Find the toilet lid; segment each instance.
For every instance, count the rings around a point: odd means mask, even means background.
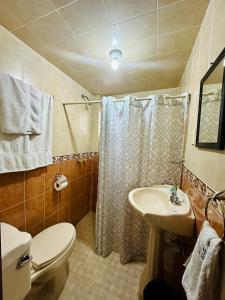
[[[32,239],[31,246],[31,255],[33,256],[32,263],[35,270],[41,269],[47,266],[64,252],[70,245],[76,234],[75,228],[72,224],[68,223],[60,223],[52,226],[44,230],[38,234]]]

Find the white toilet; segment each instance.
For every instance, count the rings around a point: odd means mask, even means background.
[[[1,223],[1,235],[2,257],[3,283],[3,300],[14,300],[31,299],[56,299],[59,292],[67,276],[68,270],[68,258],[72,251],[75,243],[76,235],[75,227],[69,223],[60,223],[52,226],[39,233],[33,239],[29,233],[20,231],[14,227],[5,223]],[[49,294],[47,293],[50,287]]]

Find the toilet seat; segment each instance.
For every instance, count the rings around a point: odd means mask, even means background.
[[[45,268],[54,262],[64,254],[71,246],[75,241],[76,233],[75,229],[73,225],[69,223],[60,223],[52,226],[44,230],[38,234],[32,239],[31,246],[31,255],[33,256],[32,263],[33,269],[36,271],[41,271],[41,269]]]

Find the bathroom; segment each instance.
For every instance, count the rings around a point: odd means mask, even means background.
[[[9,300],[90,300],[186,299],[201,300],[225,300],[225,251],[224,247],[225,187],[225,92],[224,68],[225,62],[225,0],[0,0],[0,188],[1,264],[0,299]],[[208,115],[204,114],[203,106],[208,107]]]

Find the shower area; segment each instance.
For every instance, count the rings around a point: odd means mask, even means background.
[[[86,105],[87,110],[91,106],[92,114],[92,130],[95,134],[94,144],[98,145],[99,162],[95,167],[95,181],[91,192],[95,194],[91,201],[91,210],[96,211],[95,232],[95,252],[102,257],[107,257],[114,252],[118,253],[122,264],[126,264],[133,261],[146,261],[149,228],[137,212],[133,210],[128,200],[129,192],[135,188],[161,184],[167,177],[176,180],[177,187],[180,183],[182,164],[178,163],[183,161],[185,131],[190,94],[173,95],[158,93],[156,94],[142,97],[132,96],[125,96],[120,98],[104,97],[100,100],[90,100],[86,98],[83,102],[67,103],[63,105]]]

